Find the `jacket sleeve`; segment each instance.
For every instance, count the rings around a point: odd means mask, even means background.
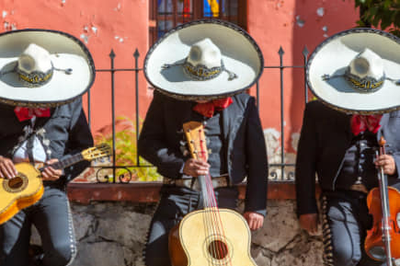
[[[307,105],[304,112],[303,123],[300,136],[296,161],[295,179],[297,206],[297,214],[298,216],[303,214],[316,213],[318,212],[315,194],[316,173],[317,153],[317,146],[316,119],[314,116],[316,111],[315,106],[312,102]]]
[[[399,141],[400,139],[396,133],[400,126],[400,111],[395,111],[393,112],[388,114],[389,116],[389,121],[390,129],[384,131],[383,133],[388,142],[391,142],[387,148],[387,153],[389,153],[394,159],[396,170],[395,168],[395,173],[392,175],[388,175],[388,180],[390,185],[396,185],[396,188],[400,188],[400,183],[399,179],[400,177],[399,173],[400,165],[400,145]],[[385,135],[387,134],[388,136]]]
[[[267,154],[265,140],[259,116],[258,110],[256,107],[254,97],[251,97],[248,103],[246,112],[248,113],[246,128],[246,154],[248,167],[245,203],[245,211],[252,211],[257,212],[265,216],[266,214],[267,189],[268,179],[268,167]]]
[[[73,155],[81,152],[85,149],[89,147],[93,146],[93,140],[92,135],[87,122],[85,114],[82,108],[82,100],[80,99],[72,103],[71,110],[72,114],[71,117],[71,121],[69,131],[68,141],[64,155],[62,159],[65,159]],[[66,181],[70,181],[81,173],[84,169],[90,165],[90,162],[86,161],[81,162],[73,165],[64,169]]]
[[[165,102],[169,100],[167,97],[156,91],[154,91],[154,96],[146,115],[140,135],[138,145],[138,149],[139,155],[158,168],[157,171],[163,176],[170,178],[178,178],[182,176],[180,172],[184,164],[184,160],[181,155],[179,148],[174,148],[172,144],[168,143],[167,134],[167,127],[165,123],[165,119],[174,119],[174,117],[168,117],[168,111],[164,106]]]

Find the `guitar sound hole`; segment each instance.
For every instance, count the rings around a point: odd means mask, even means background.
[[[21,177],[17,177],[13,178],[9,180],[8,181],[9,187],[12,189],[17,189],[21,188],[22,184],[23,186],[23,181]]]
[[[209,252],[213,258],[220,260],[225,258],[228,254],[228,249],[227,244],[219,240],[215,240],[211,242],[208,248]]]

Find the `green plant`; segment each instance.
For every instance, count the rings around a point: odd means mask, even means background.
[[[380,27],[381,30],[386,30],[395,35],[400,36],[400,0],[355,0],[355,7],[360,9],[360,20],[356,22],[360,26],[368,26],[372,25],[376,28]]]
[[[121,168],[116,167],[116,182],[119,182],[120,178],[126,181],[160,181],[162,178],[157,172],[155,167],[148,167],[151,165],[139,156],[139,165],[142,167],[137,167],[137,157],[136,132],[133,120],[124,116],[116,118],[115,126],[116,130],[115,137],[115,166],[121,166]],[[95,137],[95,143],[108,143],[112,148],[113,142],[112,130],[111,125],[109,126],[103,127]],[[132,173],[132,180],[130,180],[125,168],[129,169]]]

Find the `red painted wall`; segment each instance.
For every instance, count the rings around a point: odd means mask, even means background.
[[[358,19],[358,10],[354,10],[354,1],[344,0],[248,0],[248,31],[257,41],[264,55],[265,65],[272,66],[280,66],[278,51],[281,46],[284,51],[283,65],[288,66],[295,65],[299,66],[304,65],[303,49],[306,45],[311,53],[318,44],[335,33],[355,26]],[[284,79],[284,120],[286,140],[286,147],[288,151],[293,151],[292,134],[300,131],[302,120],[305,99],[304,92],[304,74],[302,69],[287,69],[283,71]],[[264,129],[273,128],[280,132],[280,116],[276,114],[281,109],[280,98],[280,69],[265,69],[260,81],[260,103],[260,112]]]
[[[97,69],[110,69],[109,55],[112,48],[116,55],[114,68],[134,68],[134,54],[136,47],[141,55],[139,63],[140,68],[148,47],[148,17],[149,9],[147,0],[37,0],[33,1],[27,0],[0,0],[0,11],[1,31],[7,31],[15,29],[32,28],[41,28],[58,30],[70,33],[85,43],[91,52]],[[92,128],[94,132],[101,127],[111,123],[111,77],[109,72],[98,72],[92,91]],[[134,77],[132,72],[116,72],[115,81],[115,103],[117,115],[126,115],[133,118],[135,113]],[[139,83],[143,89],[140,94],[141,100],[144,104],[143,109],[143,116],[150,98],[146,94],[144,76],[140,75]]]
[[[110,69],[109,54],[112,48],[115,53],[115,68],[134,68],[134,54],[136,47],[141,55],[139,63],[140,68],[148,48],[149,18],[149,4],[147,0],[37,0],[33,2],[28,0],[0,0],[0,27],[2,31],[26,28],[45,28],[65,31],[81,39],[89,48],[95,61],[96,69]],[[266,65],[279,65],[278,51],[281,46],[285,51],[283,65],[303,65],[302,50],[306,44],[310,52],[327,37],[337,32],[354,26],[358,16],[358,11],[354,9],[354,1],[344,0],[248,0],[248,30],[258,43],[263,51]],[[292,149],[290,143],[293,133],[299,133],[304,103],[304,81],[302,69],[286,69],[284,73],[285,117],[285,130],[288,151]],[[280,133],[280,82],[279,69],[266,69],[260,81],[261,89],[260,97],[263,128],[272,128]],[[100,128],[111,123],[111,80],[109,72],[98,72],[92,91],[92,128],[94,133]],[[135,80],[132,72],[116,72],[115,100],[117,116],[124,115],[134,119],[136,111],[134,90]],[[143,74],[140,72],[140,117],[143,118],[151,97],[151,92],[147,87]]]

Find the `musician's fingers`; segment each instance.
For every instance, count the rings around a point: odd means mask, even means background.
[[[47,161],[46,160],[46,165],[50,165],[55,163],[59,161],[58,159],[54,158],[52,159],[51,159]]]
[[[385,154],[384,155],[380,155],[375,162],[375,165],[378,167],[382,167],[385,174],[387,174],[391,175],[395,173],[396,169],[396,165],[394,159],[391,155]]]
[[[257,218],[254,222],[253,228],[250,229],[255,230],[257,230],[261,228],[263,224],[263,219],[261,219]]]
[[[16,177],[16,176],[18,173],[11,159],[1,156],[0,157],[0,166],[2,166],[0,169],[4,177],[9,178],[11,178]]]
[[[201,160],[194,160],[194,162],[193,160],[194,164],[200,167],[207,167],[211,166],[206,162]]]
[[[245,212],[243,215],[248,224],[250,229],[252,230],[256,230],[262,227],[264,219],[264,218],[261,214],[254,212]]]
[[[384,165],[383,168],[385,174],[393,175],[395,172],[395,168],[391,165],[387,164],[389,165]]]
[[[47,167],[42,171],[42,175],[44,179],[51,180],[56,180],[61,176],[62,172],[63,171],[59,169],[55,169],[51,167]]]
[[[191,158],[186,161],[183,169],[183,173],[190,176],[196,177],[202,175],[207,175],[209,171],[209,164],[200,160],[198,160]]]
[[[15,178],[17,175],[18,174],[16,169],[15,168],[14,164],[10,161],[6,161],[0,164],[0,166],[1,173],[2,173],[4,178]]]

